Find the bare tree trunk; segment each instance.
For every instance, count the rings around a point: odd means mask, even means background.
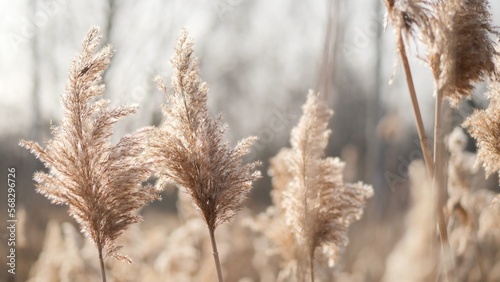
[[[386,207],[387,195],[387,191],[379,189],[385,186],[383,175],[384,175],[383,144],[379,137],[377,136],[376,129],[383,114],[383,107],[381,103],[382,68],[383,46],[383,33],[381,20],[382,18],[382,0],[375,0],[375,9],[377,24],[376,29],[375,48],[376,52],[375,57],[373,91],[366,98],[366,119],[365,136],[367,153],[366,157],[365,178],[367,182],[372,183],[373,187],[380,190],[375,193],[377,203],[380,208],[379,211],[383,214],[383,207]]]
[[[116,13],[117,7],[116,9],[116,4],[115,0],[108,0],[107,3],[108,5],[106,13],[107,15],[106,20],[106,24],[103,30],[103,42],[106,42],[106,44],[109,44],[112,38],[113,29],[114,25],[114,20]],[[105,70],[103,74],[103,81],[109,88],[109,74],[108,76],[109,70],[109,69],[113,68],[111,63],[110,67]],[[107,96],[108,91],[107,91],[103,94],[103,98]]]
[[[338,45],[337,43],[339,27],[339,18],[338,20],[340,5],[338,0],[331,0],[328,10],[328,19],[323,52],[320,69],[318,83],[318,90],[321,96],[323,96],[327,102],[329,97],[332,98],[334,83],[336,60]]]
[[[35,31],[33,37],[31,41],[32,59],[32,81],[33,83],[31,91],[31,106],[32,118],[31,137],[33,140],[40,141],[41,138],[40,133],[41,122],[40,87],[40,76],[41,74],[39,70],[40,69],[39,62],[40,64],[39,45],[39,37],[37,33],[39,31]],[[30,5],[32,18],[34,18],[38,8],[36,0],[32,0]]]
[[[105,42],[110,42],[113,29],[114,20],[116,12],[116,4],[115,0],[108,0],[107,20],[106,25],[103,31],[104,41]]]

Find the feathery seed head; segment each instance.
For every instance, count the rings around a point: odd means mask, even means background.
[[[140,216],[135,216],[133,212],[159,196],[148,187],[142,188],[141,182],[147,179],[150,174],[149,161],[141,157],[147,141],[145,131],[138,131],[124,137],[115,145],[110,144],[112,126],[121,118],[135,112],[137,107],[127,107],[109,108],[109,101],[95,99],[104,93],[104,87],[101,83],[103,71],[107,68],[111,57],[111,50],[109,45],[96,53],[100,38],[98,28],[92,28],[83,41],[81,54],[74,59],[62,99],[64,114],[61,125],[52,129],[53,139],[48,140],[45,148],[32,141],[21,141],[20,145],[30,150],[48,168],[49,172],[37,172],[34,176],[38,192],[50,199],[52,203],[68,205],[70,215],[79,223],[82,233],[94,243],[100,252],[121,259],[129,260],[125,256],[118,254],[119,246],[115,246],[115,240],[128,226],[141,220]]]
[[[477,162],[482,164],[488,176],[494,173],[500,173],[500,107],[500,76],[494,76],[490,79],[489,86],[489,90],[486,95],[490,100],[489,106],[483,110],[475,110],[473,114],[468,117],[463,124],[473,138],[476,139],[478,149],[477,156]],[[495,66],[498,71],[500,68],[500,55],[497,53],[494,60]],[[500,49],[500,44],[497,43],[496,50]]]
[[[158,177],[172,182],[185,189],[196,205],[211,231],[219,225],[232,219],[252,187],[252,183],[260,177],[260,172],[255,169],[259,162],[255,162],[247,164],[243,163],[243,158],[249,151],[256,138],[252,137],[240,141],[235,148],[230,148],[229,144],[222,139],[227,125],[221,125],[221,118],[212,119],[208,113],[207,105],[208,85],[199,78],[199,69],[198,62],[193,53],[193,40],[187,36],[187,32],[183,30],[178,40],[174,54],[171,60],[174,71],[172,78],[172,92],[167,95],[167,104],[162,107],[166,122],[160,127],[152,130],[149,142],[148,156],[154,161],[154,168]],[[167,94],[167,88],[161,79],[157,79],[158,87]]]
[[[495,71],[492,59],[496,53],[490,35],[498,35],[498,31],[491,26],[491,15],[488,11],[488,0],[395,0],[386,2],[389,16],[392,22],[397,38],[402,33],[408,38],[418,39],[427,46],[427,61],[433,73],[438,91],[442,91],[444,97],[448,97],[453,107],[458,105],[461,99],[470,97],[473,87],[473,83],[481,81],[484,77],[493,75]]]
[[[291,139],[292,148],[283,150],[271,160],[271,170],[277,178],[273,180],[274,187],[273,198],[278,208],[278,214],[282,214],[296,241],[296,246],[304,246],[303,250],[296,253],[303,253],[313,258],[317,251],[333,265],[338,256],[340,251],[347,243],[347,229],[354,220],[358,220],[361,216],[366,199],[372,196],[373,192],[371,187],[362,183],[352,184],[343,183],[342,172],[345,164],[337,158],[324,158],[324,153],[330,132],[327,128],[329,119],[333,113],[326,106],[317,95],[309,92],[306,103],[303,107],[303,114],[297,126],[292,130]]]
[[[453,106],[457,106],[463,97],[469,98],[473,89],[473,84],[494,73],[494,67],[493,58],[495,54],[494,44],[489,34],[499,34],[491,25],[491,15],[488,10],[488,0],[451,0],[449,1],[437,1],[434,5],[435,16],[431,21],[431,27],[423,41],[428,45],[428,59],[437,82],[438,91],[443,91],[444,97],[448,97]]]

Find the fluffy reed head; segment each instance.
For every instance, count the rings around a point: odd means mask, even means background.
[[[128,106],[109,109],[109,100],[96,100],[104,91],[104,86],[101,82],[103,71],[108,67],[112,53],[109,45],[96,52],[100,39],[98,28],[91,28],[84,40],[82,53],[73,60],[69,76],[62,99],[64,114],[61,125],[52,129],[53,139],[47,141],[45,148],[34,142],[28,141],[21,141],[20,145],[30,150],[48,168],[48,172],[37,172],[34,176],[38,192],[50,199],[52,203],[68,205],[70,214],[79,224],[84,235],[92,240],[100,252],[121,259],[128,259],[116,252],[120,248],[114,244],[115,240],[129,225],[140,221],[141,217],[133,214],[133,212],[158,197],[149,187],[142,188],[141,182],[147,179],[151,172],[148,163],[141,157],[146,143],[146,135],[143,130],[124,137],[115,145],[110,144],[113,124],[123,117],[134,113],[137,108]]]
[[[473,114],[467,118],[463,125],[477,142],[477,160],[484,168],[487,176],[500,172],[500,100],[500,83],[496,82],[490,85],[490,89],[488,95],[490,98],[490,103],[487,109],[481,110],[475,110]]]
[[[476,140],[477,148],[477,162],[482,164],[485,170],[487,176],[500,172],[500,145],[498,141],[500,138],[500,76],[494,76],[490,79],[489,86],[489,90],[486,95],[490,100],[489,106],[483,110],[475,110],[465,121],[463,125],[468,131],[471,136]],[[500,70],[500,55],[497,53],[494,59],[494,64],[497,71]],[[496,50],[500,51],[500,44],[497,44]]]
[[[284,212],[286,223],[294,234],[298,246],[305,246],[304,254],[312,259],[316,256],[316,250],[321,249],[321,255],[328,260],[331,267],[336,260],[340,250],[348,243],[347,229],[354,220],[358,220],[362,214],[366,199],[372,196],[373,192],[372,188],[361,183],[353,184],[344,183],[342,175],[344,164],[337,158],[324,158],[324,151],[327,145],[330,132],[327,128],[328,121],[332,113],[320,99],[320,98],[311,91],[303,108],[303,114],[297,126],[292,130],[291,137],[292,148],[281,152],[272,161],[274,171],[283,171],[283,162],[287,163],[287,171],[280,174],[284,176],[280,181],[288,179],[288,182],[282,192],[282,196],[278,203]]]
[[[473,89],[473,83],[481,81],[484,77],[494,74],[494,65],[492,61],[495,53],[494,44],[490,38],[491,34],[498,35],[497,31],[491,26],[491,15],[488,11],[488,0],[451,0],[447,1],[439,0],[386,0],[389,14],[397,35],[401,31],[408,36],[421,41],[427,46],[427,61],[431,68],[437,85],[437,90],[443,92],[443,96],[448,98],[453,106],[457,106],[463,97],[469,98]]]
[[[230,148],[229,144],[223,141],[223,135],[227,126],[221,124],[220,116],[215,119],[210,118],[206,105],[208,90],[207,84],[200,79],[198,62],[193,53],[193,42],[184,29],[179,37],[173,57],[171,61],[174,71],[172,78],[172,85],[173,93],[167,96],[168,103],[162,107],[166,121],[161,127],[152,129],[150,136],[148,154],[154,162],[154,169],[161,182],[173,182],[186,190],[203,216],[210,230],[214,230],[219,225],[232,219],[250,190],[253,182],[260,177],[260,172],[254,169],[260,163],[256,162],[245,164],[242,159],[247,154],[256,138],[252,137],[240,141],[235,148]],[[167,94],[167,87],[159,77],[157,83],[159,88]]]
[[[489,34],[498,34],[491,25],[491,15],[488,10],[488,0],[450,0],[448,1],[437,1],[434,5],[435,16],[431,21],[431,28],[424,37],[424,41],[427,45],[428,59],[437,83],[438,90],[443,91],[444,97],[448,97],[453,105],[457,106],[462,97],[470,98],[474,83],[480,81],[485,77],[494,73],[494,67],[493,58],[495,53],[494,42],[490,39]]]

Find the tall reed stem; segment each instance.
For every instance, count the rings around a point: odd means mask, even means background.
[[[438,225],[441,247],[446,257],[449,255],[450,249],[448,240],[447,227],[443,209],[444,205],[446,191],[442,190],[446,188],[446,179],[443,168],[445,164],[443,158],[443,152],[441,148],[443,144],[442,131],[442,102],[443,98],[442,91],[437,91],[435,113],[434,136],[434,159],[432,156],[424,128],[420,110],[409,64],[406,53],[402,34],[400,30],[397,44],[404,68],[408,87],[416,120],[420,142],[428,175],[433,181],[434,189],[438,189],[437,214],[438,212]]]
[[[310,281],[313,282],[314,282],[314,252],[315,251],[311,252],[310,257]]]
[[[405,49],[405,45],[403,41],[402,33],[399,31],[398,46],[398,50],[400,54],[403,65],[405,72],[406,79],[413,108],[416,121],[418,134],[421,147],[428,175],[432,180],[434,176],[434,167],[433,163],[432,156],[425,131],[423,123],[416,93],[410,68],[408,60]]]
[[[434,175],[433,188],[437,190],[437,206],[436,210],[438,215],[438,226],[441,243],[442,251],[445,258],[445,263],[448,264],[451,260],[451,248],[449,245],[447,230],[447,225],[444,212],[444,207],[446,203],[446,196],[447,190],[446,164],[444,147],[443,124],[442,120],[443,110],[442,108],[443,104],[443,91],[438,89],[436,94],[434,134]],[[451,276],[453,275],[452,271],[453,265],[445,265],[449,269],[445,269],[448,281],[454,281]]]
[[[99,248],[98,252],[99,252],[100,267],[101,269],[102,282],[106,282],[106,277],[104,263],[102,252],[102,248]]]
[[[214,233],[215,230],[209,229],[211,241],[213,252],[214,259],[217,271],[218,279],[219,282],[223,282],[223,278],[222,273],[221,266],[218,253],[217,246]]]
[[[435,113],[434,136],[434,161],[435,165],[434,170],[434,188],[437,189],[438,201],[437,209],[439,222],[438,221],[441,237],[444,242],[447,242],[447,230],[443,210],[445,199],[444,195],[447,193],[443,190],[447,188],[446,187],[445,179],[446,180],[444,168],[445,165],[443,155],[444,153],[442,148],[444,144],[444,141],[442,129],[442,106],[443,96],[442,91],[438,90],[436,96]]]

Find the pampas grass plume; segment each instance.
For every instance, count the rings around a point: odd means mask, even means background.
[[[103,71],[108,67],[112,53],[109,45],[96,52],[100,39],[98,28],[92,28],[86,36],[82,44],[83,50],[74,60],[71,66],[69,77],[62,99],[64,114],[61,125],[52,129],[53,139],[47,141],[45,148],[33,141],[21,141],[20,145],[30,150],[48,168],[48,172],[37,172],[34,176],[38,192],[50,199],[52,203],[68,205],[70,214],[78,223],[83,234],[92,241],[97,248],[101,263],[102,277],[105,282],[103,258],[109,256],[128,261],[127,257],[117,252],[121,248],[115,244],[115,240],[132,224],[142,219],[133,212],[159,197],[150,187],[142,187],[141,182],[147,179],[151,173],[148,162],[142,156],[146,142],[146,133],[141,130],[120,139],[114,146],[109,142],[112,132],[112,127],[119,119],[135,112],[138,108],[129,106],[114,108],[109,108],[110,101],[96,99],[104,93],[104,85],[100,83]]]

